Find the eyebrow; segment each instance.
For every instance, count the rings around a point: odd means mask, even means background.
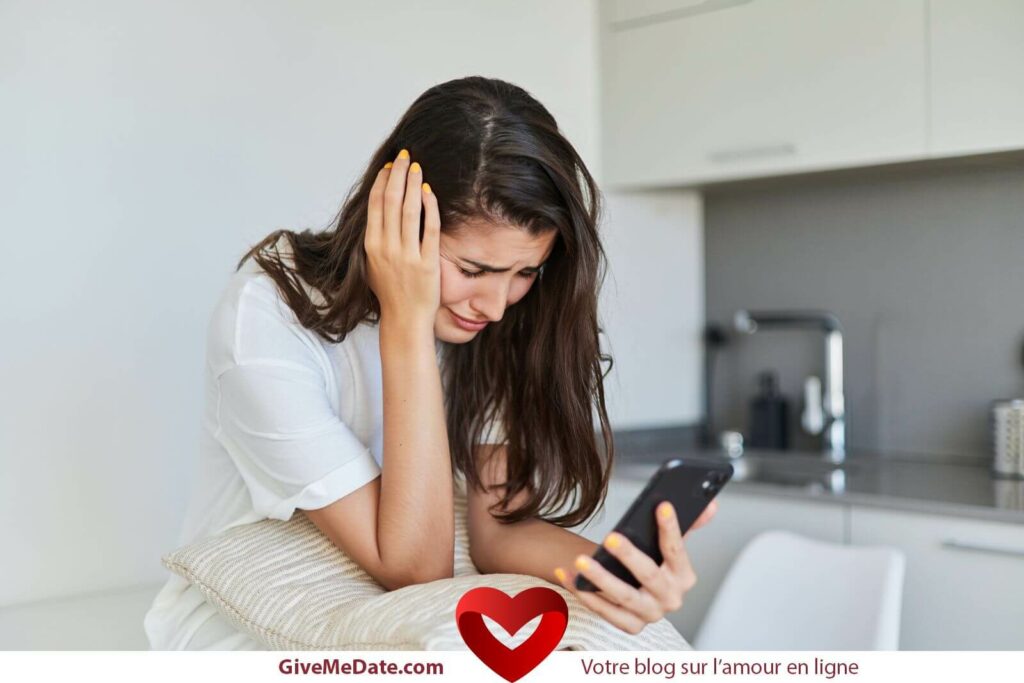
[[[486,272],[501,273],[507,272],[512,269],[510,267],[500,268],[481,263],[466,258],[458,257],[463,261],[472,265]],[[536,266],[531,266],[523,268],[524,271],[539,271],[541,267],[545,265],[546,261]]]

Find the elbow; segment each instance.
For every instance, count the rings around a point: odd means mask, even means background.
[[[454,578],[454,562],[452,558],[448,563],[442,566],[430,567],[417,566],[406,571],[390,573],[381,583],[387,590],[392,591],[410,586],[429,583],[440,580]]]
[[[487,561],[482,552],[476,551],[478,552],[470,552],[470,558],[477,571],[481,574],[495,573],[489,568]]]
[[[417,564],[407,577],[407,585],[423,584],[445,579],[450,579],[454,577],[454,547],[451,547],[445,554],[436,558],[436,562],[429,565],[422,563]]]
[[[409,586],[423,584],[444,579],[450,579],[454,577],[454,542],[441,549],[433,548],[430,555],[423,553],[409,556],[389,562],[382,574],[382,580],[377,580],[388,590],[395,590]]]
[[[490,568],[489,555],[489,544],[485,535],[481,533],[471,533],[469,535],[469,555],[472,562],[477,569],[481,574],[493,573]]]

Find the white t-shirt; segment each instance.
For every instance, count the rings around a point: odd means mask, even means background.
[[[271,280],[251,258],[232,276],[209,321],[206,350],[205,395],[197,478],[178,543],[179,547],[239,525],[270,518],[288,521],[297,509],[318,509],[336,501],[379,476],[383,465],[383,397],[378,326],[364,321],[355,327],[340,344],[328,342],[301,326]],[[173,573],[144,617],[144,627],[152,649],[263,649],[262,645],[230,624],[194,586]],[[497,420],[486,429],[482,443],[501,443],[505,439]],[[316,291],[306,287],[316,302],[322,301]],[[278,243],[287,256],[286,240]],[[437,342],[439,361],[442,342]]]

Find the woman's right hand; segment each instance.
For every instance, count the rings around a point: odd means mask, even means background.
[[[668,500],[659,504],[656,515],[659,534],[659,546],[664,560],[660,566],[645,552],[620,533],[614,531],[604,539],[604,547],[641,582],[641,587],[635,588],[586,555],[579,555],[576,560],[577,573],[568,574],[560,566],[554,573],[562,586],[577,596],[582,603],[611,623],[631,634],[639,634],[648,623],[652,623],[681,608],[685,594],[696,584],[697,578],[684,545],[685,537],[694,530],[707,524],[716,513],[719,504],[713,500],[683,535],[673,506]],[[575,584],[576,576],[581,572],[600,592],[579,590]]]
[[[364,246],[367,256],[368,284],[379,300],[382,319],[401,321],[414,326],[425,326],[432,331],[440,302],[440,272],[439,249],[440,221],[437,199],[423,179],[423,171],[418,163],[412,162],[407,151],[403,149],[393,163],[387,165],[379,171],[369,195]],[[421,210],[425,211],[423,240],[420,244],[419,231]]]

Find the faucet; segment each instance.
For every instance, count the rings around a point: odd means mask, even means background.
[[[801,422],[807,433],[822,435],[823,454],[827,460],[838,463],[845,460],[845,405],[843,389],[843,340],[839,321],[835,315],[826,311],[754,311],[738,310],[734,317],[734,328],[738,333],[753,334],[761,328],[810,328],[824,332],[825,352],[824,384],[814,376],[808,377],[805,383],[805,407]]]

